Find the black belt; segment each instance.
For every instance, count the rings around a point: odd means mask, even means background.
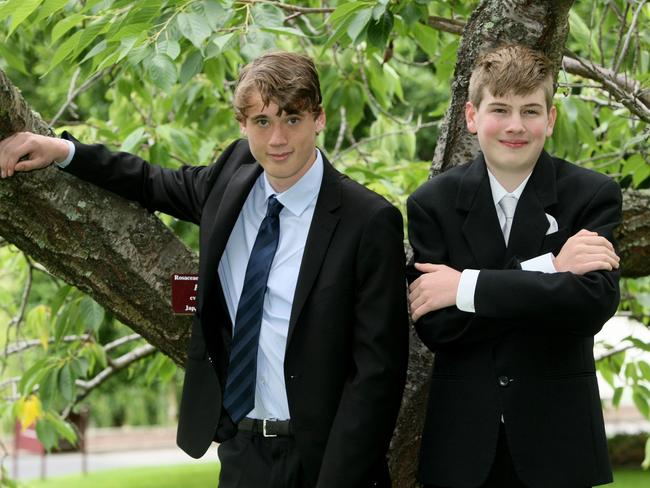
[[[257,419],[256,419],[244,418],[239,422],[238,426],[239,430],[259,434],[260,434],[264,437],[293,436],[293,431],[290,420]]]

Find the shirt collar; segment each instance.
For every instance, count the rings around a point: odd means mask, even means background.
[[[277,193],[272,187],[265,172],[263,172],[263,177],[264,193],[267,200],[273,194],[281,202],[286,209],[296,216],[300,216],[306,209],[318,196],[323,176],[324,167],[322,155],[320,151],[316,148],[316,160],[305,174],[293,185],[288,189],[281,193]]]
[[[495,207],[499,203],[504,196],[508,194],[514,196],[518,201],[521,196],[529,179],[532,174],[532,172],[528,175],[518,187],[512,192],[508,192],[498,181],[488,168],[486,168],[487,170],[491,191]]]

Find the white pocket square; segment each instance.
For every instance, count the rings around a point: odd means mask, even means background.
[[[545,213],[546,217],[549,223],[549,227],[546,232],[546,236],[547,235],[554,233],[558,231],[558,224],[555,218],[549,214]]]

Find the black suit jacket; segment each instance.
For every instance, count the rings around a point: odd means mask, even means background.
[[[552,251],[556,256],[567,239],[584,227],[613,241],[613,230],[621,221],[621,198],[619,186],[607,177],[542,153],[519,201],[507,248],[496,215],[484,159],[480,156],[470,164],[451,169],[427,182],[408,199],[409,235],[417,262],[444,263],[458,270],[481,269],[475,293],[475,313],[464,313],[454,306],[424,315],[415,325],[419,336],[435,354],[421,453],[419,476],[423,482],[443,486],[477,486],[487,478],[494,456],[502,413],[505,419],[505,431],[516,471],[526,486],[556,488],[594,485],[612,481],[593,357],[593,337],[615,311],[619,301],[618,272],[593,272],[580,276],[568,272],[548,274],[520,270],[519,262]],[[546,235],[549,225],[546,212],[557,219],[559,231]]]
[[[288,403],[298,448],[307,479],[319,487],[389,486],[385,456],[397,416],[405,380],[408,346],[402,220],[399,211],[384,199],[339,173],[325,159],[323,178],[307,240],[291,312],[284,366]],[[222,407],[222,393],[227,371],[232,327],[216,269],[241,208],[262,169],[254,159],[244,139],[230,145],[215,164],[205,167],[185,167],[174,171],[151,165],[134,155],[109,152],[104,146],[75,143],[76,153],[66,171],[153,209],[200,225],[200,260],[197,305],[188,352],[177,438],[178,445],[192,457],[202,456],[213,440],[225,441],[237,431]]]

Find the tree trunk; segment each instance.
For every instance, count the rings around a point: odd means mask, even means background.
[[[190,323],[188,318],[173,315],[171,311],[170,282],[171,274],[193,272],[197,269],[197,257],[156,218],[134,204],[52,168],[30,174],[19,174],[10,179],[0,181],[0,235],[34,258],[51,272],[88,293],[120,319],[179,364],[183,364]],[[451,103],[436,150],[432,171],[437,172],[470,159],[476,154],[477,145],[464,129],[463,110],[470,70],[478,52],[499,42],[511,41],[541,48],[555,61],[559,63],[567,31],[567,15],[572,1],[545,0],[540,2],[491,0],[481,2],[465,28],[459,52]],[[408,382],[397,430],[391,447],[391,467],[397,487],[416,487],[415,474],[432,356],[416,337],[412,335]],[[650,275],[650,192],[626,192],[624,203],[625,222],[620,234],[624,273],[629,276]],[[50,133],[48,126],[28,108],[18,92],[0,70],[0,138],[21,130]]]

